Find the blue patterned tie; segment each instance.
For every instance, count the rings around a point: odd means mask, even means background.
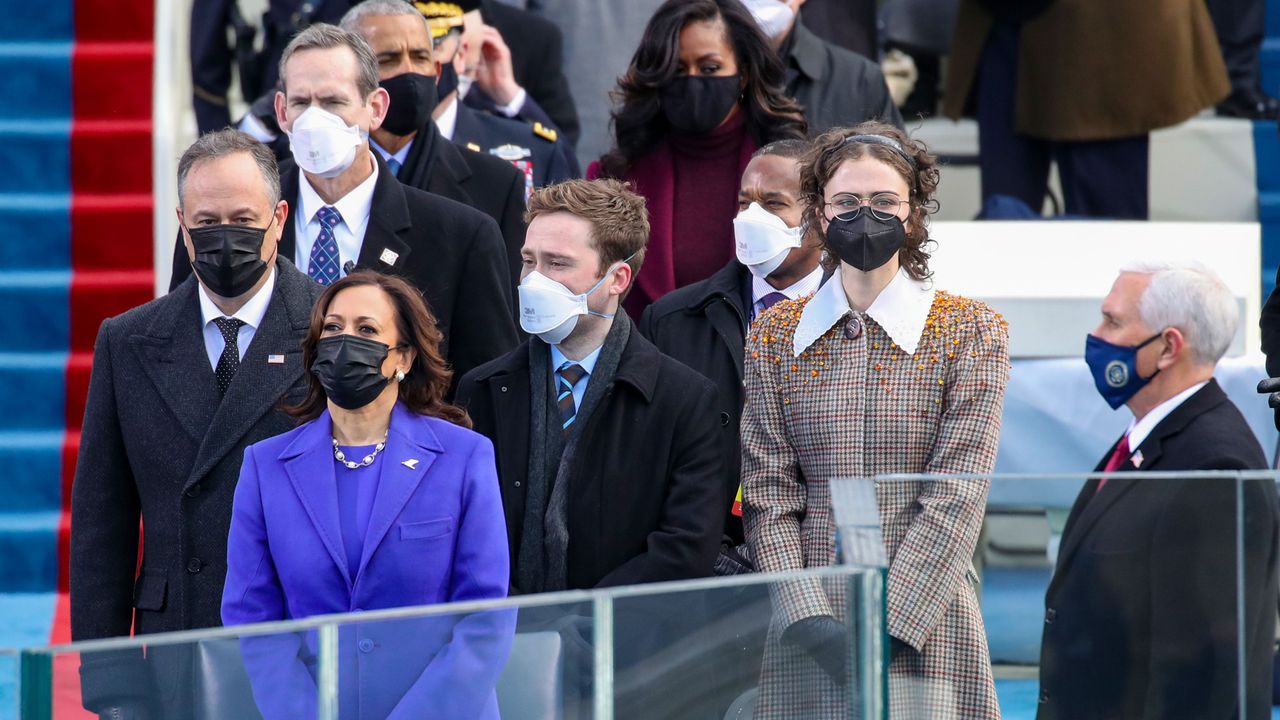
[[[338,279],[340,270],[339,253],[333,228],[343,220],[340,213],[332,206],[324,206],[316,213],[322,227],[311,249],[307,274],[314,280],[326,286]]]
[[[398,176],[399,171],[402,166],[400,162],[393,157],[387,159],[387,164],[393,176]]]
[[[570,361],[566,361],[557,370],[557,377],[558,395],[557,400],[562,420],[562,430],[567,436],[575,419],[576,409],[573,393],[573,387],[586,375],[586,371],[580,366]]]

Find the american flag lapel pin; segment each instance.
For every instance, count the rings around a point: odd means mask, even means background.
[[[285,356],[282,354],[269,354],[267,360],[268,364],[284,364],[285,360]]]
[[[1132,463],[1135,468],[1140,468],[1144,460],[1143,453],[1139,450],[1140,451],[1135,452],[1131,459]]]

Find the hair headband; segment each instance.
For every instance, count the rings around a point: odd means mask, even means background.
[[[874,144],[889,148],[901,156],[908,164],[911,168],[913,172],[917,172],[917,167],[915,159],[908,153],[898,141],[888,136],[872,134],[860,134],[847,137],[842,144],[848,144],[854,142],[865,144]]]

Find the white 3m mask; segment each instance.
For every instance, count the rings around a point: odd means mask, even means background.
[[[736,256],[739,262],[746,266],[757,277],[764,278],[776,271],[785,260],[790,250],[801,246],[805,226],[791,228],[779,217],[769,212],[753,201],[747,209],[738,214],[733,221],[734,227]]]
[[[782,0],[743,0],[743,2],[767,38],[775,40],[782,36],[790,26],[795,17],[795,12]]]
[[[614,265],[585,293],[575,295],[566,286],[535,271],[526,276],[518,288],[520,307],[520,325],[525,332],[538,337],[550,345],[557,345],[572,333],[580,316],[588,314],[610,319],[615,316],[589,310],[587,302],[589,296],[596,291],[618,266]]]
[[[364,141],[364,133],[355,125],[348,126],[340,117],[316,106],[311,106],[295,119],[289,133],[291,152],[298,165],[302,170],[321,177],[330,178],[338,176],[353,163],[357,149]]]

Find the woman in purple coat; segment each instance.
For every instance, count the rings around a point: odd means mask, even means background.
[[[311,373],[308,395],[288,411],[306,422],[293,431],[247,447],[235,496],[228,545],[228,569],[221,614],[226,625],[304,618],[316,615],[505,597],[508,589],[508,549],[492,445],[472,430],[465,411],[443,401],[451,376],[439,349],[441,334],[419,293],[401,279],[359,271],[332,284],[319,298],[301,351]],[[497,718],[495,685],[510,648],[515,615],[501,612],[346,625],[339,633],[339,709],[341,718]],[[265,718],[310,718],[316,715],[316,633],[247,637],[241,647],[258,706]]]

